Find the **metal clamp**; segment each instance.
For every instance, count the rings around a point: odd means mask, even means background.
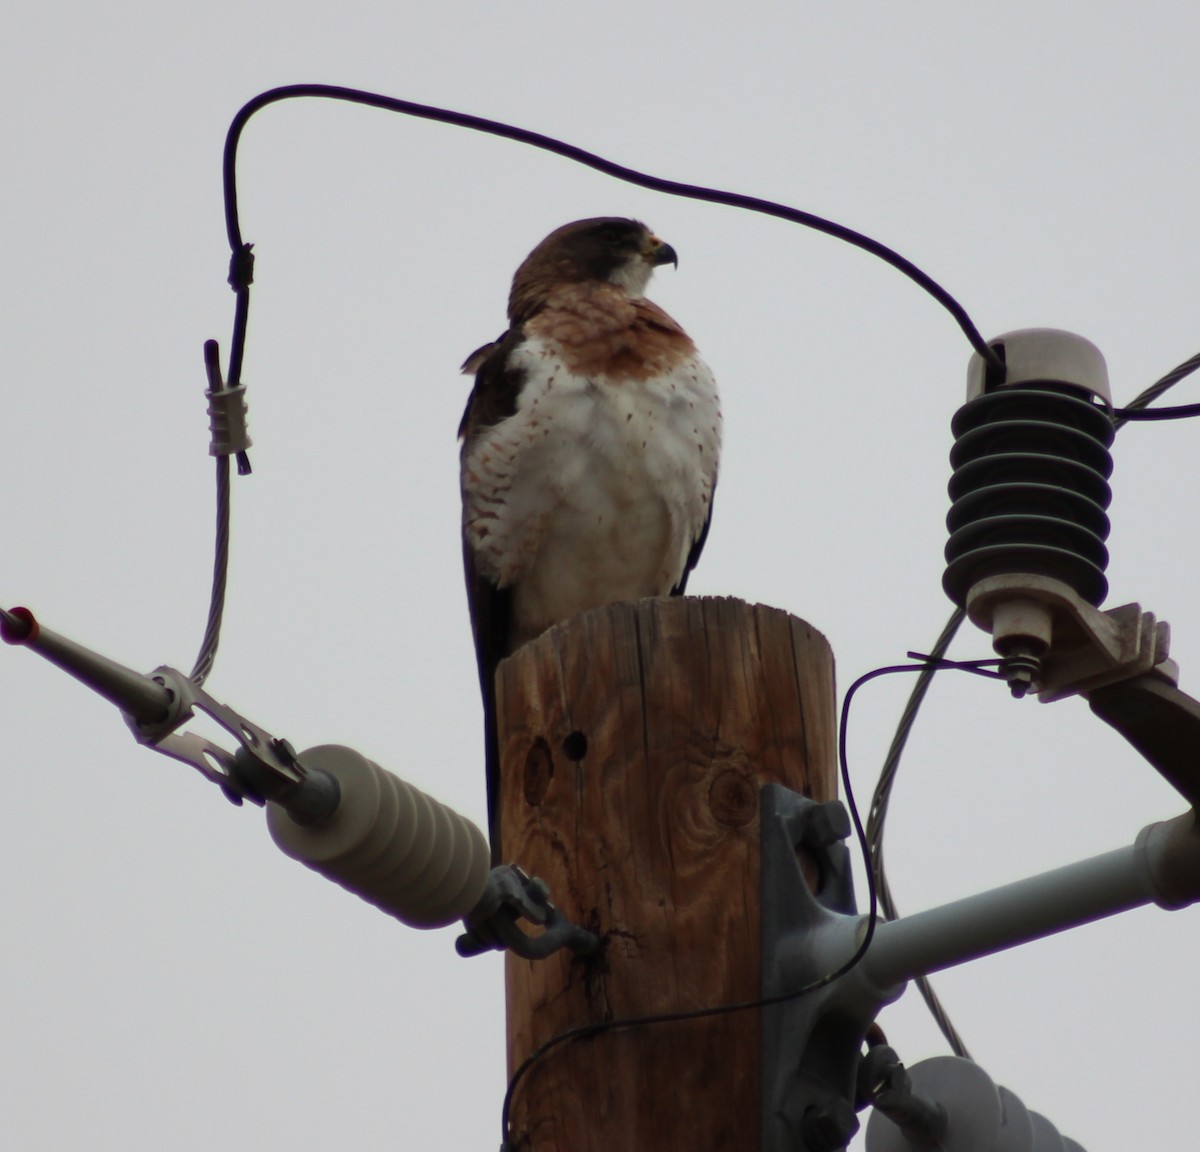
[[[869,1006],[841,1006],[842,980],[794,998],[787,995],[836,970],[855,950],[855,941],[863,918],[856,915],[848,847],[843,842],[850,829],[849,819],[840,802],[820,804],[774,783],[762,789],[761,849],[762,995],[768,1002],[762,1012],[762,1152],[831,1152],[845,1147],[860,1125],[854,1108],[856,1074],[865,1033],[882,998]]]
[[[550,901],[548,886],[540,879],[530,877],[514,863],[494,868],[490,873],[484,893],[475,908],[463,922],[467,930],[456,942],[456,949],[462,957],[476,956],[491,950],[509,950],[526,959],[543,959],[565,947],[580,955],[591,954],[599,945],[599,938],[593,933],[569,921]],[[530,936],[517,925],[521,918],[544,929],[540,934]]]
[[[1012,682],[1015,691],[1023,684],[1036,690],[1043,703],[1089,691],[1145,673],[1169,659],[1169,626],[1133,603],[1103,612],[1090,605],[1063,581],[1036,574],[1005,574],[982,579],[971,588],[965,607],[972,622],[992,635],[995,651],[1011,661],[1017,651],[1028,664],[1022,676]]]
[[[1126,738],[1196,811],[1200,811],[1200,702],[1177,688],[1173,662],[1168,660],[1151,672],[1088,691],[1085,695],[1092,711]]]
[[[276,738],[226,705],[219,702],[176,669],[161,665],[148,678],[162,686],[170,697],[168,715],[161,720],[147,723],[126,712],[125,720],[137,741],[197,769],[206,779],[218,785],[232,802],[240,805],[245,798],[261,806],[277,789],[301,784],[306,777],[288,742]],[[231,752],[199,733],[177,731],[197,711],[204,713],[235,738],[239,746],[238,752]]]
[[[145,676],[42,626],[28,609],[16,608],[0,614],[0,638],[11,644],[30,648],[118,707],[138,742],[195,768],[209,781],[218,785],[230,801],[239,805],[246,799],[261,806],[269,798],[291,808],[294,803],[305,814],[336,808],[338,798],[325,781],[305,772],[286,741],[274,738],[267,731],[216,700],[178,670],[164,666]],[[233,753],[198,733],[178,731],[197,710],[207,715],[234,738],[239,748]]]

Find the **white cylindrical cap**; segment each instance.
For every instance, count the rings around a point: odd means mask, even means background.
[[[1105,359],[1099,349],[1085,338],[1063,330],[1044,328],[1015,330],[988,341],[990,347],[1002,347],[1006,368],[1004,384],[1008,386],[1037,381],[1064,384],[1089,391],[1111,409],[1112,398]],[[967,400],[974,399],[987,391],[989,366],[978,353],[973,353],[968,365]]]

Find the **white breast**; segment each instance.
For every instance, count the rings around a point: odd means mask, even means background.
[[[516,413],[476,438],[463,461],[467,535],[481,573],[514,592],[513,646],[521,643],[569,616],[612,601],[667,594],[680,582],[689,552],[707,520],[719,462],[721,416],[715,383],[708,367],[694,356],[666,374],[642,382],[572,375],[549,344],[531,339],[515,352],[513,366],[526,374]]]

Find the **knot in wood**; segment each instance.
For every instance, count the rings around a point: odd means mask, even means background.
[[[553,759],[549,745],[544,738],[538,737],[530,747],[526,755],[523,773],[523,790],[526,803],[534,807],[540,805],[547,793],[554,775]]]
[[[709,806],[715,820],[719,823],[729,827],[742,827],[752,822],[758,814],[758,803],[757,788],[754,782],[737,770],[727,768],[717,774],[710,785],[708,797]]]

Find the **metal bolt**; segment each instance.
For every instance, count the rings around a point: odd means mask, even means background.
[[[1034,689],[1042,674],[1043,659],[1047,651],[1047,644],[1039,638],[1032,636],[1007,636],[996,640],[994,647],[1002,659],[1000,670],[1015,698],[1021,698]]]
[[[813,849],[824,848],[843,840],[850,834],[850,821],[848,813],[844,806],[837,800],[812,806],[806,810],[800,838],[801,843]]]
[[[801,1127],[805,1152],[839,1152],[845,1148],[858,1130],[859,1122],[853,1107],[841,1097],[832,1097],[822,1104],[810,1106],[805,1112]]]

